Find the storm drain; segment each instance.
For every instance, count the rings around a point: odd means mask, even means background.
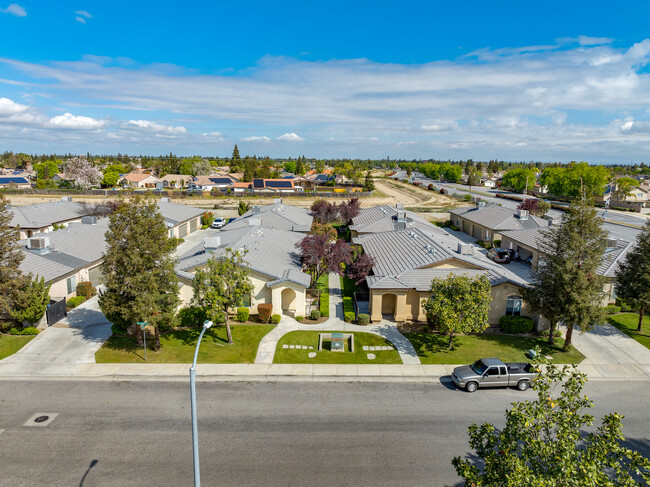
[[[48,426],[58,415],[58,413],[44,413],[40,412],[42,413],[37,413],[32,416],[27,422],[25,422],[23,426]]]

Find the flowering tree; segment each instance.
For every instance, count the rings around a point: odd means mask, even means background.
[[[338,240],[332,244],[327,234],[320,234],[318,235],[308,235],[301,241],[296,244],[296,248],[300,250],[300,259],[305,269],[311,275],[312,281],[312,286],[314,286],[320,277],[328,272],[334,272],[343,276],[342,264],[350,264],[352,256],[352,250],[351,246],[342,240]]]
[[[100,184],[103,178],[103,175],[100,169],[94,166],[83,156],[78,156],[68,160],[66,164],[66,174],[74,180],[76,185],[85,190]]]
[[[536,199],[532,198],[529,198],[522,201],[516,208],[522,210],[527,210],[530,214],[541,217],[549,211],[551,207],[549,203],[543,200]]]

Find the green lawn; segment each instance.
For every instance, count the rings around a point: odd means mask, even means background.
[[[8,335],[2,334],[0,337],[0,360],[5,358],[17,352],[36,336],[34,335],[29,336],[17,335]]]
[[[320,309],[322,317],[329,317],[329,274],[325,274],[318,279],[316,286],[317,289],[321,290],[320,301]]]
[[[274,325],[231,325],[234,345],[227,345],[226,327],[222,325],[213,327],[207,330],[202,341],[198,357],[199,363],[253,363],[261,338],[273,329]],[[152,348],[153,340],[147,340],[147,361],[153,363],[192,363],[195,348],[201,329],[195,327],[190,329],[179,329],[161,336],[161,350],[155,353]],[[135,338],[113,336],[95,353],[96,363],[144,363],[144,354],[143,347],[138,346]]]
[[[620,313],[622,314],[613,315],[608,317],[609,324],[610,323],[621,331],[646,347],[650,349],[650,317],[644,316],[642,328],[642,332],[640,333],[636,331],[638,324],[639,317],[638,313]]]
[[[329,341],[324,342],[323,350],[318,352],[319,331],[294,331],[283,336],[278,343],[275,354],[274,363],[304,363],[327,364],[367,364],[371,363],[390,364],[401,364],[402,362],[396,350],[384,351],[364,351],[362,346],[382,346],[391,345],[391,343],[379,336],[367,333],[354,333],[354,341],[355,353],[349,353],[346,340],[344,352],[333,352],[329,350]],[[313,346],[314,350],[283,349],[283,344]],[[374,353],[376,357],[373,361],[367,358],[367,353]],[[308,358],[308,352],[317,352],[316,358]],[[328,330],[322,333],[329,333]]]
[[[561,352],[563,338],[557,338],[554,347],[548,347],[547,339],[534,337],[524,337],[494,334],[458,336],[453,337],[453,350],[447,350],[448,336],[423,332],[405,333],[415,348],[423,364],[467,364],[484,357],[496,357],[506,362],[521,362],[530,360],[526,355],[527,351],[539,345],[544,355],[549,355],[553,357],[552,363],[563,363],[576,364],[582,361],[585,357],[572,346],[568,352]]]

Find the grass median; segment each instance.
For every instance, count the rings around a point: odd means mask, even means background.
[[[260,340],[273,329],[274,325],[231,325],[234,344],[228,346],[225,326],[215,326],[207,330],[203,338],[199,352],[198,359],[199,363],[253,363],[256,355]],[[191,328],[174,330],[160,337],[161,349],[157,352],[153,350],[153,337],[147,336],[147,363],[192,363],[194,352],[201,328]],[[132,337],[113,336],[95,353],[96,363],[144,363],[144,352],[143,347],[138,345],[136,339]]]
[[[495,357],[507,362],[527,362],[531,360],[526,356],[527,351],[539,345],[543,354],[553,357],[551,363],[577,364],[586,358],[572,346],[566,353],[561,350],[563,338],[556,338],[554,346],[548,346],[546,338],[517,336],[496,334],[474,335],[462,335],[453,337],[453,346],[452,350],[447,349],[449,339],[447,335],[436,334],[425,331],[404,334],[414,346],[422,364],[467,364],[481,358],[490,357]]]
[[[637,313],[619,313],[621,314],[613,315],[608,317],[608,322],[621,331],[646,347],[650,349],[650,317],[644,316],[641,333],[636,331],[638,326],[639,314]]]
[[[354,353],[348,351],[348,340],[345,341],[345,348],[344,352],[330,351],[329,346],[329,340],[325,342],[322,351],[318,351],[319,333],[332,333],[328,331],[294,331],[283,336],[278,343],[275,354],[274,363],[295,363],[334,364],[402,364],[401,358],[396,350],[363,350],[363,346],[389,346],[393,345],[387,340],[374,334],[354,332]],[[312,346],[314,349],[297,349],[283,348],[283,345]],[[312,358],[307,357],[310,352],[315,352],[316,356]],[[376,359],[369,359],[367,355],[371,353],[375,355]]]
[[[34,335],[28,336],[20,335],[16,335],[0,334],[0,360],[12,355],[21,349],[35,337]]]

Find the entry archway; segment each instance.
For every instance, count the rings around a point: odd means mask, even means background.
[[[382,306],[381,304],[382,315],[395,315],[397,298],[395,294],[384,294],[382,297]]]
[[[290,311],[295,311],[295,306],[294,304],[296,300],[296,294],[294,290],[290,288],[285,288],[281,294],[281,304],[282,310],[285,314]]]

